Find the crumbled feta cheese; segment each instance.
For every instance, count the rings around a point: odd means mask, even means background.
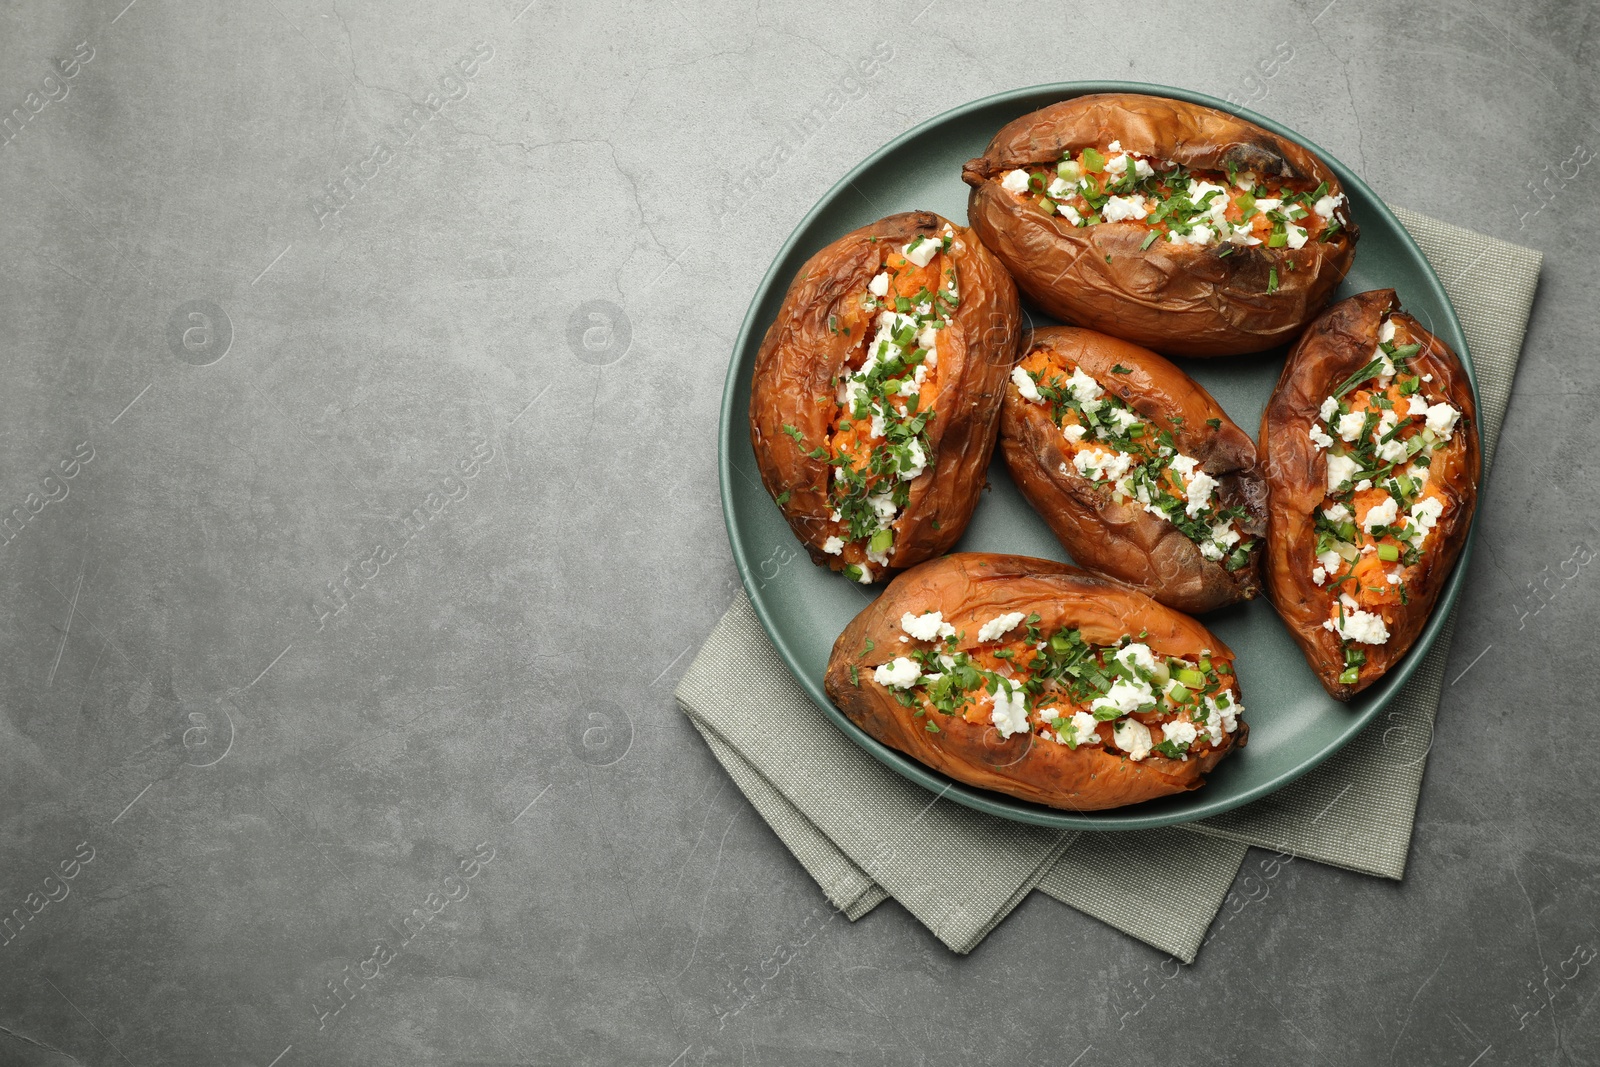
[[[1148,213],[1147,203],[1142,195],[1134,194],[1130,196],[1110,196],[1102,209],[1102,217],[1107,222],[1116,222],[1134,219],[1143,219]]]
[[[1105,413],[1106,421],[1112,423],[1114,429],[1120,433],[1125,434],[1130,428],[1141,424],[1141,419],[1126,408],[1113,408]]]
[[[1002,188],[1009,192],[1019,194],[1027,192],[1029,187],[1029,174],[1025,171],[1018,169],[1008,172],[1001,181]]]
[[[905,633],[920,641],[931,641],[955,635],[954,627],[943,620],[942,611],[925,612],[919,616],[908,612],[903,614],[900,624]]]
[[[1113,140],[1107,147],[1107,151],[1110,153],[1117,153],[1123,151],[1120,140]]]
[[[1318,562],[1327,573],[1336,573],[1340,568],[1343,562],[1342,557],[1337,552],[1330,550],[1319,554],[1316,558]]]
[[[1234,183],[1236,187],[1247,192],[1253,190],[1256,180],[1255,174],[1251,171],[1244,171],[1236,174],[1234,179]]]
[[[1073,459],[1074,465],[1080,474],[1093,480],[1117,481],[1125,475],[1132,460],[1129,454],[1094,448],[1089,448],[1077,453]]]
[[[879,438],[884,437],[886,433],[886,425],[885,420],[882,414],[875,413],[872,417],[869,427],[869,436]],[[841,468],[838,473],[844,473]]]
[[[1339,523],[1349,520],[1353,515],[1350,511],[1343,503],[1336,503],[1330,507],[1323,509],[1323,514],[1330,522]]]
[[[1366,413],[1353,411],[1339,417],[1336,424],[1338,435],[1346,442],[1354,442],[1360,434],[1365,422]]]
[[[837,536],[831,536],[822,544],[822,550],[826,553],[832,555],[841,555],[844,542]]]
[[[992,698],[993,706],[991,721],[1003,738],[1008,738],[1015,734],[1029,732],[1024,691],[1006,679],[1001,679],[997,689]]]
[[[1215,562],[1220,561],[1224,555],[1223,549],[1213,542],[1204,542],[1199,545],[1199,550],[1203,558]]]
[[[1358,491],[1363,491],[1371,488],[1373,483],[1370,479],[1363,478],[1355,484],[1354,488]]]
[[[1391,496],[1386,496],[1382,502],[1370,508],[1363,520],[1362,525],[1369,533],[1379,526],[1392,525],[1398,513],[1398,502]]]
[[[1116,722],[1114,729],[1114,739],[1117,747],[1126,752],[1130,760],[1140,761],[1148,756],[1152,748],[1153,738],[1147,726],[1135,719],[1121,719]]]
[[[1208,506],[1214,491],[1220,483],[1204,471],[1196,471],[1188,483],[1186,489],[1187,502],[1186,513],[1190,518],[1195,517]]]
[[[1416,501],[1410,508],[1411,521],[1420,534],[1414,544],[1420,549],[1426,541],[1427,536],[1436,525],[1444,509],[1444,503],[1437,497],[1429,496]]]
[[[1087,401],[1097,399],[1102,396],[1104,391],[1096,380],[1083,372],[1081,368],[1075,368],[1074,373],[1067,379],[1066,386],[1067,391],[1081,403]]]
[[[1329,631],[1338,633],[1343,639],[1365,644],[1383,644],[1389,639],[1389,633],[1382,617],[1376,614],[1357,609],[1346,609],[1342,619],[1330,619],[1324,623],[1324,628]]]
[[[1331,492],[1348,482],[1360,467],[1356,461],[1346,456],[1330,453],[1327,457],[1327,488]]]
[[[918,346],[930,352],[936,348],[939,330],[935,325],[931,324],[924,326],[917,336],[917,342]]]
[[[1219,694],[1220,700],[1209,696],[1203,699],[1207,715],[1206,728],[1212,744],[1220,744],[1226,734],[1237,731],[1237,714],[1243,710],[1241,706],[1233,702],[1227,693]]]
[[[1130,162],[1134,165],[1136,177],[1140,179],[1151,177],[1154,173],[1153,168],[1146,161],[1134,158],[1124,153],[1112,157],[1107,160],[1104,169],[1108,175],[1123,176]]]
[[[1300,249],[1307,243],[1308,235],[1307,230],[1291,223],[1286,225],[1285,232],[1288,248],[1293,249]]]
[[[1098,711],[1104,709],[1114,710],[1120,714],[1127,714],[1154,703],[1155,699],[1154,691],[1149,684],[1143,681],[1118,678],[1105,695],[1094,699],[1091,703],[1091,711]]]
[[[887,271],[878,273],[871,281],[868,287],[870,292],[876,297],[881,298],[886,297],[890,280]]]
[[[1312,579],[1314,584],[1320,587],[1325,583],[1326,577],[1326,570],[1321,566],[1316,566],[1312,572]]]
[[[1271,211],[1279,209],[1282,204],[1282,200],[1275,198],[1258,198],[1255,202],[1256,209],[1263,215]]]
[[[1056,740],[1073,746],[1099,743],[1100,739],[1096,729],[1098,722],[1093,716],[1081,711],[1076,711],[1072,715],[1065,725],[1066,737],[1058,731]]]
[[[913,438],[907,445],[906,452],[906,458],[908,465],[903,466],[899,473],[899,478],[904,481],[912,480],[920,476],[926,469],[927,457],[920,441]]]
[[[1026,616],[1021,612],[1013,612],[998,616],[983,624],[978,633],[978,641],[983,642],[995,641],[1022,623]]]
[[[1337,208],[1345,199],[1344,193],[1336,195],[1326,195],[1318,199],[1313,206],[1313,210],[1324,219],[1330,219]]]
[[[1019,365],[1012,370],[1011,380],[1025,400],[1037,403],[1042,402],[1042,398],[1033,379],[1024,368]]]
[[[887,492],[868,496],[867,502],[874,512],[881,526],[886,525],[894,518],[898,511],[898,507],[893,501],[891,495]]]
[[[1161,724],[1164,741],[1169,741],[1183,748],[1190,746],[1198,736],[1198,730],[1192,723],[1181,719]]]
[[[1323,421],[1331,424],[1337,413],[1338,407],[1338,401],[1335,397],[1329,396],[1322,403],[1319,413]]]
[[[880,685],[891,688],[906,689],[917,683],[921,675],[920,666],[913,660],[906,657],[898,657],[891,662],[878,666],[874,673],[874,680]]]
[[[1410,452],[1405,441],[1397,437],[1383,442],[1377,446],[1376,453],[1379,459],[1387,463],[1398,463],[1404,461]]]
[[[1201,180],[1191,180],[1188,192],[1189,200],[1198,205],[1210,192],[1214,194],[1198,217],[1210,218],[1214,224],[1220,224],[1223,220],[1229,201],[1226,189],[1220,185]]]
[[[1418,395],[1412,395],[1408,400],[1407,414],[1410,416],[1426,416],[1429,408],[1427,401]]]
[[[1174,230],[1169,232],[1168,237],[1170,243],[1179,244],[1204,245],[1209,244],[1216,235],[1216,231],[1203,224],[1194,224],[1188,234],[1181,234]]]
[[[1057,212],[1075,227],[1082,225],[1082,217],[1078,211],[1071,205],[1062,203],[1056,205]]]
[[[1134,642],[1114,653],[1114,658],[1125,667],[1131,670],[1149,672],[1154,672],[1156,665],[1152,650],[1145,644],[1138,642]]]
[[[1458,410],[1447,403],[1441,402],[1428,407],[1426,414],[1426,424],[1427,428],[1447,437],[1451,434],[1460,414]]]
[[[1396,329],[1395,325],[1391,318],[1386,317],[1380,325],[1378,336],[1380,343],[1385,343],[1392,342],[1395,335]]]
[[[1211,526],[1211,539],[1225,548],[1230,548],[1240,541],[1240,535],[1232,526],[1224,522]]]
[[[1333,443],[1333,439],[1327,434],[1316,424],[1312,424],[1308,435],[1310,440],[1314,447],[1325,450],[1331,447]]]
[[[941,249],[942,243],[936,239],[924,237],[919,240],[914,240],[906,245],[901,251],[907,259],[918,267],[925,267]]]
[[[1070,442],[1076,442],[1081,440],[1086,434],[1085,428],[1081,425],[1074,423],[1063,425],[1062,430],[1063,436]]]

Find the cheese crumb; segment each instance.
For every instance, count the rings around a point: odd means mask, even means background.
[[[981,627],[978,633],[978,641],[987,642],[996,640],[1022,623],[1026,616],[1020,612],[1012,612],[995,617]]]
[[[1042,402],[1042,398],[1033,379],[1024,368],[1019,365],[1013,369],[1011,380],[1025,400],[1036,403]]]
[[[889,688],[906,689],[915,684],[921,676],[920,666],[913,660],[906,657],[898,657],[891,662],[878,666],[874,673],[874,680],[879,684]]]

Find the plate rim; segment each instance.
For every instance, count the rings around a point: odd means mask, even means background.
[[[1088,813],[1048,808],[968,785],[944,775],[873,738],[828,700],[819,683],[797,668],[798,659],[772,621],[742,545],[732,497],[731,433],[736,425],[747,430],[747,418],[732,409],[740,383],[741,355],[767,326],[756,321],[757,312],[775,284],[788,285],[777,273],[813,222],[855,179],[900,147],[974,111],[1041,98],[1033,107],[1097,93],[1132,93],[1171,97],[1239,116],[1310,149],[1336,172],[1342,183],[1363,192],[1417,263],[1456,336],[1452,345],[1466,372],[1477,412],[1482,410],[1474,364],[1463,327],[1440,278],[1412,235],[1381,197],[1347,166],[1307,138],[1272,119],[1198,91],[1153,83],[1096,80],[1044,83],[1016,88],[963,103],[920,122],[870,152],[817,199],[777,250],[754,291],[732,348],[724,383],[718,430],[719,487],[725,529],[742,585],[761,624],[790,673],[836,727],[878,761],[919,786],[975,810],[1020,823],[1064,829],[1107,831],[1146,829],[1190,823],[1232,811],[1265,798],[1312,771],[1341,751],[1387,708],[1423,662],[1452,615],[1470,562],[1478,525],[1476,508],[1459,556],[1430,617],[1408,654],[1380,680],[1371,706],[1351,717],[1345,728],[1322,750],[1294,767],[1232,796],[1207,800],[1204,787],[1188,794],[1196,803],[1177,810],[1140,813],[1142,804]],[[1476,425],[1482,441],[1481,417]]]

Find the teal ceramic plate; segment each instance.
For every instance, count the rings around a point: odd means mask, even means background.
[[[850,230],[896,212],[924,208],[963,221],[968,190],[959,177],[965,160],[980,155],[995,132],[1018,116],[1063,99],[1101,92],[1151,93],[1233,112],[1313,149],[1340,176],[1361,234],[1353,267],[1335,299],[1375,288],[1396,288],[1403,306],[1472,366],[1463,332],[1435,273],[1393,214],[1356,175],[1306,139],[1268,119],[1198,93],[1163,86],[1117,82],[1075,82],[1027,88],[976,101],[932,119],[900,136],[859,164],[824,196],[790,236],[759,286],[736,341],[725,387],[719,441],[722,503],[733,553],[757,615],[800,683],[844,733],[893,770],[960,803],[1014,821],[1076,829],[1123,830],[1169,825],[1216,815],[1272,793],[1316,766],[1345,745],[1386,707],[1429,650],[1458,595],[1470,550],[1470,541],[1414,649],[1383,680],[1345,705],[1328,697],[1265,598],[1210,614],[1203,621],[1235,650],[1251,737],[1247,747],[1223,761],[1198,791],[1122,809],[1087,813],[1062,812],[957,783],[869,737],[832,706],[821,689],[826,662],[836,635],[877,594],[810,563],[760,483],[747,429],[750,382],[756,351],[799,267],[816,251]],[[1017,491],[997,455],[989,474],[990,486],[957,550],[1006,552],[1063,560],[1070,558]],[[1284,351],[1259,356],[1177,362],[1208,389],[1240,426],[1254,432],[1281,367]],[[1033,325],[1053,321],[1032,312]]]

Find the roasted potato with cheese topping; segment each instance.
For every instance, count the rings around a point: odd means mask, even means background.
[[[1053,316],[1170,354],[1210,357],[1256,352],[1289,342],[1322,309],[1350,267],[1358,233],[1338,178],[1320,159],[1299,144],[1224,112],[1185,102],[1140,94],[1096,94],[1061,102],[1017,119],[998,131],[983,155],[965,164],[970,224],[1031,299]]]
[[[1323,685],[1336,699],[1347,699],[1376,682],[1405,655],[1423,628],[1463,547],[1476,504],[1481,467],[1475,400],[1470,381],[1456,353],[1400,308],[1393,289],[1350,296],[1319,316],[1291,351],[1263,417],[1259,452],[1270,490],[1266,567],[1270,597]]]
[[[1058,327],[1037,330],[1013,375],[1002,405],[1000,447],[1015,484],[1079,564],[1135,587],[1165,605],[1198,614],[1257,595],[1266,522],[1266,489],[1257,471],[1255,445],[1198,383],[1169,361],[1137,345],[1085,329]]]
[[[1015,285],[1002,266],[969,231],[927,211],[896,214],[846,235],[813,256],[795,279],[756,357],[749,414],[752,444],[763,483],[814,560],[866,585],[948,550],[962,534],[977,503],[992,453],[1003,387],[1016,354],[1020,313]]]
[[[1132,590],[1065,564],[1019,556],[962,552],[922,564],[900,575],[850,623],[834,645],[825,677],[826,694],[850,719],[874,738],[959,781],[1053,807],[1080,812],[1118,807],[1199,788],[1212,767],[1247,740],[1233,653],[1203,625]]]

